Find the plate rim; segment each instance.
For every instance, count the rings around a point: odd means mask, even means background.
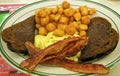
[[[7,21],[9,21],[9,19],[13,16],[15,16],[13,15],[24,9],[25,8],[29,7],[30,5],[34,5],[42,2],[51,1],[49,0],[42,0],[40,1],[36,1],[38,2],[31,3],[18,9],[6,18],[3,22],[0,27],[0,32],[2,32],[2,29]],[[82,1],[87,2],[94,3],[101,6],[102,7],[107,8],[105,9],[110,9],[108,10],[112,12],[116,15],[116,17],[117,15],[120,20],[120,16],[117,12],[105,5],[97,2],[91,1],[85,0],[87,1],[83,0],[72,0],[75,1]],[[22,69],[18,66],[16,65],[17,63],[16,64],[12,63],[9,59],[6,59],[7,58],[2,55],[3,54],[2,51],[0,51],[0,55],[5,59],[8,63],[10,63],[10,65],[11,65],[16,68],[20,70],[24,70],[22,71],[26,72],[26,69]],[[109,62],[108,67],[112,67],[117,63],[120,61],[120,56],[119,56],[115,59],[117,60],[112,61],[114,63],[110,64]],[[3,49],[3,46],[2,49],[0,47],[0,50],[4,50]],[[1,38],[2,39],[1,35],[0,36],[0,40]],[[2,45],[0,43],[0,45],[1,47]],[[119,29],[118,32],[119,34]],[[119,37],[120,39],[120,34]],[[33,71],[32,73],[34,74]],[[57,0],[53,0],[55,1]],[[39,73],[38,75],[40,75]],[[1,40],[0,41],[1,43]],[[118,40],[118,42],[119,42],[119,41]],[[9,57],[9,56],[8,55],[8,57]],[[118,58],[119,59],[117,59],[117,58]],[[15,65],[16,66],[14,66],[14,65]],[[35,72],[35,74],[36,74],[36,73]],[[44,72],[44,74],[45,74],[45,73]],[[53,74],[52,73],[52,75],[53,75]],[[56,74],[55,73],[55,75],[56,75]],[[70,73],[70,75],[71,75],[71,74]],[[75,75],[76,75],[76,74],[75,73]],[[85,75],[85,74],[84,73],[84,75]],[[8,61],[9,61],[9,62],[8,62]]]

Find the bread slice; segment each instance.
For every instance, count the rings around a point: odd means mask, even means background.
[[[91,60],[97,58],[104,56],[112,52],[115,48],[117,44],[118,40],[118,33],[111,27],[111,23],[104,18],[100,17],[96,17],[91,19],[91,23],[89,24],[89,28],[87,32],[87,33],[89,40],[87,45],[82,51],[81,55],[80,60],[85,61]]]
[[[7,41],[7,45],[9,49],[16,52],[27,53],[27,51],[24,45],[25,42],[27,41],[34,42],[35,27],[35,21],[34,16],[32,16],[24,20],[23,21],[11,26],[12,27],[9,27],[3,30],[2,33],[2,38],[6,43]]]

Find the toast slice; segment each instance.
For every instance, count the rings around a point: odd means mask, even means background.
[[[25,46],[24,45],[25,42],[28,41],[32,42],[33,44],[34,40],[35,28],[35,21],[34,16],[32,16],[14,25],[12,25],[12,26],[7,28],[2,31],[2,38],[6,43],[7,41],[7,45],[9,49],[16,52],[27,53],[27,50]]]
[[[111,27],[111,23],[104,18],[100,17],[96,17],[91,19],[91,23],[89,24],[89,28],[87,32],[87,33],[89,40],[87,45],[82,51],[81,55],[80,60],[84,61],[88,61],[93,59],[102,57],[111,53],[115,48],[117,44],[118,40],[118,33]]]

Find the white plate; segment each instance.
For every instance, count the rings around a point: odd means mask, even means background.
[[[8,27],[27,18],[33,15],[34,15],[34,11],[40,8],[45,7],[53,7],[62,3],[64,1],[62,0],[42,0],[44,1],[40,1],[30,4],[19,9],[10,15],[2,24],[0,30],[0,32],[7,27]],[[67,0],[72,6],[72,7],[76,8],[82,5],[86,5],[90,8],[96,7],[95,8],[97,9],[97,13],[93,16],[100,16],[105,18],[111,22],[113,28],[119,33],[120,25],[120,15],[108,7],[99,3],[93,2],[94,1],[80,0]],[[24,56],[11,51],[7,48],[6,44],[2,39],[0,34],[0,48],[2,57],[10,64],[17,69],[25,73],[26,73],[26,69],[23,69],[19,67],[19,65],[25,58]],[[65,76],[69,75],[67,76],[73,75],[71,76],[76,75],[74,76],[79,75],[85,75],[87,74],[82,74],[75,72],[70,71],[65,69],[61,67],[50,66],[42,65],[38,65],[36,69],[32,72],[32,75],[43,75],[41,76],[48,75],[61,75]],[[117,46],[115,50],[110,54],[103,58],[95,62],[95,63],[99,63],[104,65],[110,68],[112,68],[112,66],[118,63],[119,60],[120,62],[120,51],[119,51],[120,49],[119,44],[120,46],[120,41],[119,41]]]

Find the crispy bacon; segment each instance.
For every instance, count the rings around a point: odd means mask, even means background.
[[[48,54],[42,58],[39,62],[40,63],[49,64],[54,65],[61,66],[69,70],[71,70],[77,72],[91,74],[107,74],[109,71],[110,70],[103,65],[101,64],[88,64],[78,63],[65,59],[64,57],[68,56],[72,56],[73,55],[77,53],[75,52],[79,52],[77,51],[81,49],[85,46],[85,42],[86,42],[83,37],[83,40],[82,41],[82,39],[80,40],[73,41],[68,44],[64,47],[63,47],[61,51],[54,53]],[[30,42],[26,42],[25,45],[27,48],[30,55],[33,56],[39,53],[39,55],[42,55],[43,52],[41,52],[45,50],[40,50],[37,48],[31,43]],[[31,69],[29,65],[31,65],[29,64],[33,62],[33,61],[32,59],[28,59],[26,60],[21,63],[21,67],[27,67],[29,72],[31,72],[33,69],[29,71],[29,67]]]
[[[62,57],[63,56],[64,57],[72,55],[70,52],[75,51],[75,53],[72,54],[78,53],[77,52],[78,51],[82,48],[87,44],[87,37],[70,37],[68,38],[67,38],[63,40],[57,42],[49,46],[38,53],[32,56],[21,63],[20,65],[23,69],[24,67],[28,68],[28,72],[31,72],[33,69],[34,71],[34,69],[37,65],[39,63],[52,58],[58,57]],[[75,45],[77,41],[78,42],[78,41],[83,41],[81,42],[82,44],[78,46],[78,43],[77,44],[74,48],[69,50],[71,51],[68,50],[70,49],[66,47],[74,43]],[[63,55],[61,54],[64,53]],[[47,58],[45,57],[48,56]],[[73,47],[69,47],[71,48]],[[62,51],[63,50],[65,51]]]
[[[70,60],[64,59],[52,59],[50,60],[49,60],[43,63],[54,65],[60,66],[72,71],[83,73],[90,74],[107,74],[109,71],[110,70],[103,65],[101,64],[86,64],[74,62]]]

